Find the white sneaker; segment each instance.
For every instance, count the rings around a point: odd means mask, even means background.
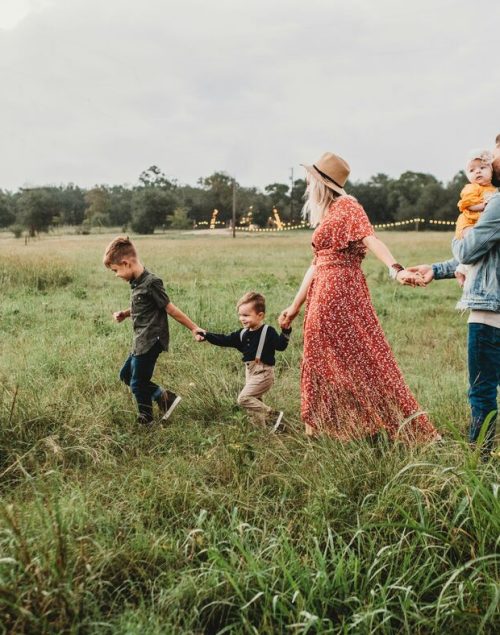
[[[271,432],[274,433],[284,432],[283,411],[277,411],[276,415],[277,415],[275,423],[272,425]]]
[[[167,408],[165,413],[162,418],[162,420],[167,420],[171,415],[177,406],[178,406],[182,399],[181,397],[172,393],[172,395],[174,398],[172,401],[168,400],[167,403]]]

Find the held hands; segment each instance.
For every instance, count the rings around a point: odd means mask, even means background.
[[[122,322],[124,320],[130,316],[128,315],[130,315],[128,311],[118,311],[113,313],[113,319],[118,323]]]
[[[195,326],[192,330],[192,332],[193,336],[196,341],[201,342],[206,341],[205,337],[206,331],[197,326]]]
[[[416,272],[411,270],[411,269],[404,269],[398,272],[396,276],[396,280],[403,285],[408,285],[414,287],[416,286],[425,287],[426,285],[424,278],[420,272]]]
[[[280,315],[278,319],[278,323],[281,329],[286,328],[286,329],[290,328],[292,322],[298,314],[300,310],[295,308],[291,304],[291,306],[284,310]]]
[[[409,267],[404,271],[415,273],[413,274],[419,274],[424,284],[418,286],[425,286],[429,284],[434,278],[434,272],[431,265],[426,264],[422,264],[417,266]]]

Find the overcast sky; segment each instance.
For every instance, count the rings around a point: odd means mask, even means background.
[[[261,186],[276,181],[288,181],[292,165],[296,176],[302,176],[300,162],[314,162],[326,149],[341,154],[352,165],[352,179],[365,179],[381,171],[395,177],[405,170],[430,172],[446,182],[462,167],[470,148],[491,146],[500,129],[500,2],[496,0],[421,0],[409,3],[398,0],[101,0],[0,0],[1,138],[0,188],[73,182],[81,185],[135,183],[141,170],[157,163],[169,177],[188,184],[219,169],[230,172],[243,184]]]

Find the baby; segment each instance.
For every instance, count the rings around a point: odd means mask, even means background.
[[[493,157],[492,153],[486,150],[474,151],[466,166],[466,176],[470,182],[462,189],[458,206],[460,213],[456,225],[455,238],[462,239],[467,231],[476,224],[489,199],[498,191],[492,184],[492,165]],[[462,287],[464,283],[468,265],[458,265],[455,275]],[[497,137],[497,146],[500,142]]]

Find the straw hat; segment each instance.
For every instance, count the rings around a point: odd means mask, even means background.
[[[346,161],[337,155],[326,151],[317,162],[312,165],[308,165],[302,164],[303,166],[311,176],[320,181],[329,188],[342,195],[346,194],[344,187],[350,173],[350,167]]]

